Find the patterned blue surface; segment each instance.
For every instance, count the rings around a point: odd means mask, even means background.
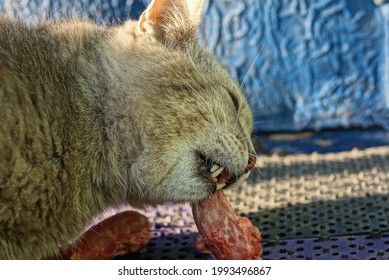
[[[243,86],[254,112],[256,124],[254,129],[263,131],[315,129],[357,126],[366,127],[374,125],[389,128],[389,4],[376,6],[373,0],[208,0],[204,9],[205,19],[201,31],[201,38],[227,66]],[[16,15],[26,18],[42,18],[45,13],[56,19],[62,15],[81,14],[94,20],[98,23],[120,22],[130,17],[136,19],[149,1],[145,0],[32,0],[0,0],[0,11],[10,15]]]
[[[360,0],[347,1],[317,0],[280,0],[250,1],[217,1],[207,9],[207,21],[219,23],[211,29],[206,21],[207,36],[211,45],[215,45],[215,51],[230,67],[233,74],[243,82],[255,115],[257,130],[288,130],[310,128],[323,128],[355,126],[368,126],[374,124],[389,127],[389,111],[387,89],[381,88],[388,77],[383,75],[384,59],[383,47],[385,43],[383,25],[384,17],[380,9],[375,6],[372,1]],[[255,60],[253,67],[249,70]]]

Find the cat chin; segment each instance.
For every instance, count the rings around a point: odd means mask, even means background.
[[[196,202],[204,200],[210,197],[214,191],[214,187],[210,182],[209,184],[193,185],[188,184],[184,185],[182,184],[178,186],[171,186],[166,188],[166,191],[162,192],[157,192],[151,197],[149,202],[154,205],[161,204],[171,203],[172,204],[178,204],[190,202]]]
[[[172,203],[173,204],[188,203],[186,202],[192,203],[199,202],[208,199],[216,190],[221,189],[232,189],[238,187],[249,177],[251,172],[249,171],[242,175],[237,179],[231,183],[225,184],[221,187],[209,182],[203,182],[199,183],[197,179],[193,180],[192,185],[190,182],[186,183],[180,183],[174,186],[167,186],[163,189],[167,190],[162,192],[159,190],[154,191],[152,197],[143,197],[141,202],[154,207],[160,204]]]
[[[212,190],[207,192],[201,192],[189,194],[188,193],[182,194],[176,192],[167,194],[160,197],[144,197],[140,200],[136,200],[130,199],[127,201],[132,207],[140,209],[146,209],[149,207],[157,207],[158,205],[169,204],[181,204],[199,202],[207,199],[213,194]]]
[[[132,186],[129,186],[129,189],[127,201],[133,206],[138,208],[142,208],[146,205],[151,206],[156,206],[160,204],[165,204],[167,203],[176,204],[201,201],[209,198],[216,189],[214,184],[211,179],[207,180],[194,174],[189,176],[181,174],[179,177],[176,173],[173,177],[168,177],[156,184],[151,184],[147,185],[139,181],[135,182],[132,179]]]

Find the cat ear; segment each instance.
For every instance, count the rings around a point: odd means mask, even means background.
[[[153,0],[142,14],[140,17],[138,27],[139,31],[153,36],[158,40],[164,43],[174,46],[184,46],[189,42],[195,40],[197,36],[197,32],[200,21],[204,0]]]

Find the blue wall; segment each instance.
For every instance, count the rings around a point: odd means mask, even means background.
[[[244,86],[245,91],[255,115],[255,129],[264,131],[336,128],[356,126],[368,127],[377,125],[389,129],[389,4],[378,6],[371,0],[208,0],[204,11],[205,17],[200,36],[204,44],[211,48]],[[120,22],[129,17],[136,19],[149,1],[143,0],[70,0],[66,1],[46,0],[39,1],[7,0],[0,0],[0,10],[10,15],[41,17],[44,12],[50,11],[52,17],[82,12],[99,23]]]

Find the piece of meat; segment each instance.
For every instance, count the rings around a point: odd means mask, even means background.
[[[255,260],[260,259],[262,252],[261,235],[257,227],[255,227],[247,217],[243,217],[237,216],[225,196],[222,190],[218,190],[208,199],[202,202],[192,204],[193,215],[200,234],[197,238],[196,243],[196,248],[203,253],[209,253],[214,259],[225,260]]]
[[[111,259],[115,256],[123,255],[129,253],[136,252],[150,241],[151,237],[151,224],[145,216],[135,211],[124,211],[126,212],[119,213],[106,219],[95,225],[85,232],[74,245],[61,254],[58,258],[61,259],[84,260]]]

